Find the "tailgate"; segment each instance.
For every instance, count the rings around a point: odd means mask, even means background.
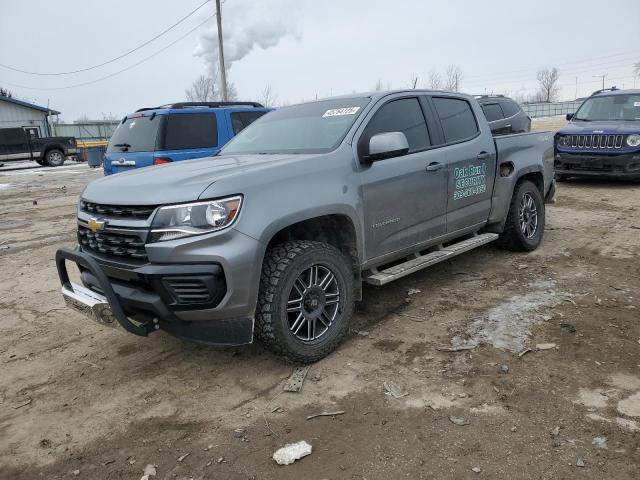
[[[131,170],[137,168],[153,165],[153,152],[111,152],[104,155],[105,171],[106,174],[118,173]]]

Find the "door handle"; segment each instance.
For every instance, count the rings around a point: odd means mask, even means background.
[[[439,170],[444,166],[440,163],[436,162],[432,162],[426,167],[426,171],[435,171]]]
[[[479,160],[485,160],[489,158],[490,156],[490,154],[486,152],[482,152],[478,154],[476,158]]]

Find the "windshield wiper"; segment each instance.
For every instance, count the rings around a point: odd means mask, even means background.
[[[573,120],[575,120],[587,122],[591,122],[593,120],[587,119],[576,117],[574,117]]]
[[[130,144],[126,143],[122,143],[118,144],[114,144],[115,147],[121,147],[130,148],[131,146]]]

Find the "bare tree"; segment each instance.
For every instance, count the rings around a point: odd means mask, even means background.
[[[229,77],[227,73],[227,101],[237,101],[238,97],[237,90],[234,83],[230,81],[229,82]],[[220,101],[221,99],[221,91],[220,93]]]
[[[442,78],[439,72],[434,69],[431,69],[428,75],[428,86],[430,89],[437,90],[441,90],[442,88]]]
[[[458,66],[454,65],[449,65],[446,70],[446,74],[445,89],[450,91],[459,92],[463,75],[462,69]]]
[[[10,98],[12,98],[12,92],[7,89],[0,87],[0,96]]]
[[[105,121],[117,121],[118,119],[115,115],[110,112],[108,113],[104,113],[103,111],[102,116],[102,120]]]
[[[390,82],[386,82],[386,84],[380,79],[378,79],[374,87],[374,90],[377,91],[387,90],[391,90],[392,87]]]
[[[275,106],[278,100],[278,96],[275,93],[271,85],[269,84],[264,87],[262,94],[262,101],[263,105],[267,107],[271,107]]]
[[[216,79],[205,75],[201,75],[194,80],[191,87],[185,90],[185,95],[188,100],[194,102],[210,102],[219,99],[220,93],[218,90]]]
[[[634,71],[633,69],[634,75],[635,77],[639,77],[640,79],[640,62],[636,62],[634,65]]]
[[[539,83],[538,97],[539,101],[550,103],[556,100],[558,96],[560,88],[558,85],[559,74],[557,68],[554,67],[550,69],[546,68],[539,71],[538,70],[537,79]]]

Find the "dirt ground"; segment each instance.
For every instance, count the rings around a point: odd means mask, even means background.
[[[547,229],[542,247],[531,254],[510,253],[488,246],[381,288],[367,287],[348,340],[332,355],[311,367],[300,394],[283,392],[283,385],[293,368],[257,346],[222,350],[189,344],[159,332],[145,339],[95,325],[63,306],[53,259],[56,248],[74,245],[76,201],[84,185],[102,173],[82,166],[0,173],[0,479],[140,479],[147,464],[157,465],[157,479],[463,479],[467,478],[518,479],[639,479],[640,471],[640,184],[575,181],[560,184],[556,204],[547,207]],[[304,439],[311,444],[314,452],[290,466],[278,466],[271,458],[276,449]],[[305,419],[322,411],[344,411],[341,415]],[[536,350],[536,344],[556,343],[555,348]],[[466,349],[448,353],[452,346]]]

